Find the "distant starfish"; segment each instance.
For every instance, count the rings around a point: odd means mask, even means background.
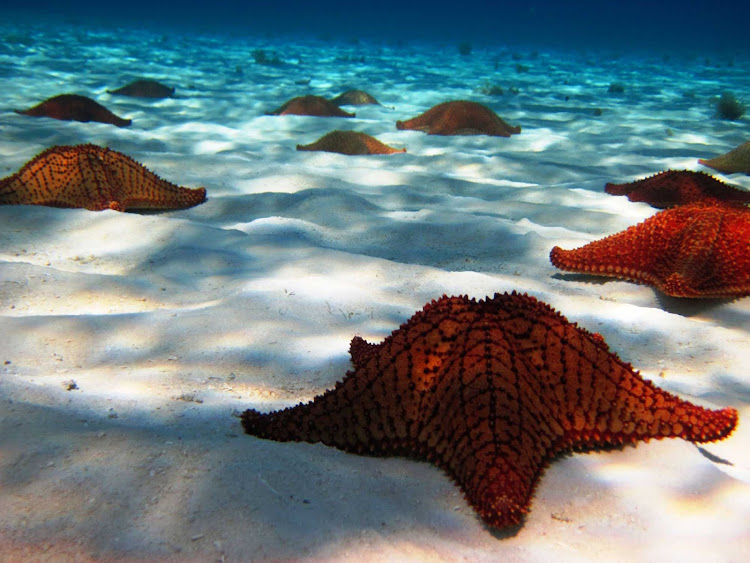
[[[97,102],[87,97],[74,94],[62,94],[48,99],[35,106],[25,110],[16,110],[17,113],[34,117],[47,117],[60,120],[86,122],[99,122],[124,127],[131,125],[132,121],[118,116]]]
[[[345,105],[380,105],[380,103],[371,95],[365,91],[361,90],[349,90],[331,99],[331,102],[338,106]]]
[[[710,159],[699,159],[698,162],[703,165],[724,173],[730,174],[735,173],[742,173],[750,175],[750,141],[749,141],[723,155]]]
[[[304,151],[321,151],[337,153],[348,155],[362,155],[385,154],[401,153],[406,152],[406,149],[395,149],[383,143],[374,137],[361,132],[336,130],[328,133],[313,143],[306,145],[297,145],[297,150]]]
[[[324,117],[355,117],[355,114],[346,112],[340,109],[337,105],[326,99],[320,96],[309,95],[294,98],[286,102],[276,109],[266,115],[302,115]]]
[[[449,101],[435,106],[418,116],[406,121],[397,121],[396,126],[399,130],[405,129],[422,131],[428,134],[437,135],[483,135],[509,137],[513,134],[521,133],[521,127],[509,125],[493,111],[487,107],[476,102],[466,101]]]
[[[167,98],[173,96],[175,89],[153,80],[141,79],[143,80],[137,80],[115,90],[106,90],[109,94],[122,95],[131,97],[150,98],[158,99],[163,98]]]

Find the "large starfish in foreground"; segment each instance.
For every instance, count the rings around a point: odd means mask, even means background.
[[[668,170],[637,181],[621,184],[606,183],[605,190],[610,195],[626,195],[631,202],[645,202],[656,208],[666,208],[707,200],[734,202],[750,202],[750,191],[740,189],[722,182],[705,173],[686,170]]]
[[[444,297],[429,304],[380,344],[370,344],[355,336],[350,348],[354,370],[333,388],[311,402],[267,414],[248,409],[241,417],[246,433],[271,440],[320,442],[351,452],[382,456],[403,455],[431,461],[446,471],[463,490],[469,502],[489,526],[502,527],[519,524],[528,511],[535,486],[548,463],[561,452],[596,449],[676,436],[696,443],[726,438],[737,425],[736,409],[711,410],[690,403],[656,387],[611,353],[601,336],[582,330],[543,302],[515,292],[480,301],[462,297]]]
[[[450,101],[436,105],[417,117],[404,121],[397,121],[396,126],[398,130],[416,130],[435,135],[483,135],[509,137],[513,134],[521,133],[521,127],[509,125],[493,111],[487,107],[476,102],[466,101]]]
[[[83,208],[94,211],[109,209],[120,211],[133,210],[165,210],[192,207],[206,200],[206,188],[191,189],[177,186],[161,178],[128,156],[110,149],[89,144],[73,146],[57,146],[44,151],[26,164],[15,174],[0,180],[0,204],[33,205],[73,208]]]
[[[118,116],[97,102],[87,97],[74,94],[61,94],[48,99],[26,110],[16,110],[17,113],[34,117],[47,117],[61,120],[85,122],[99,122],[124,127],[131,125],[132,121]]]
[[[613,277],[649,284],[668,295],[679,297],[730,298],[750,295],[750,209],[740,204],[731,205],[714,202],[698,202],[667,209],[624,231],[590,243],[578,249],[568,250],[555,246],[549,255],[553,266],[567,271]]]

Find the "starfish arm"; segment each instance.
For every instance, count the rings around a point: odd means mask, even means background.
[[[319,442],[348,451],[359,453],[368,453],[365,444],[372,441],[372,436],[363,436],[361,431],[356,430],[356,425],[361,424],[358,418],[362,413],[358,410],[353,409],[351,404],[334,391],[330,391],[310,402],[267,414],[262,414],[254,410],[246,410],[242,416],[242,422],[245,432],[260,438],[282,441],[304,441],[312,443]]]
[[[398,376],[408,365],[408,357],[403,353],[402,342],[389,340],[378,346],[390,350],[390,354],[375,356],[371,345],[355,337],[351,348],[356,368],[332,389],[308,403],[263,415],[251,410],[243,414],[243,425],[247,433],[263,438],[285,441],[321,442],[347,451],[377,455],[398,453],[409,454],[413,449],[409,436],[417,422],[417,407],[419,392]],[[392,400],[397,395],[400,401]]]
[[[638,225],[621,232],[593,242],[577,249],[565,250],[555,245],[550,253],[550,260],[553,265],[562,270],[621,278],[655,285],[660,280],[655,272],[670,267],[662,261],[670,261],[672,257],[656,249],[663,249],[668,241],[667,233],[660,232],[659,225],[654,223],[655,216]],[[644,227],[643,231],[638,231],[638,227]]]
[[[548,461],[555,453],[551,448],[562,436],[563,428],[553,421],[554,414],[543,398],[543,382],[528,371],[523,354],[496,323],[480,317],[473,328],[459,335],[455,341],[456,353],[444,361],[433,392],[434,401],[427,406],[418,438],[419,457],[425,457],[443,469],[462,489],[467,499],[488,525],[502,527],[519,523],[528,508],[534,488]]]
[[[110,201],[116,205],[122,211],[133,209],[162,209],[191,207],[206,200],[206,188],[187,188],[179,186],[161,178],[156,174],[129,157],[115,151],[108,150],[100,157],[103,162],[102,168],[106,177],[106,183],[110,188]],[[92,160],[97,157],[92,155]]]
[[[501,528],[520,524],[524,516],[529,512],[533,493],[541,475],[541,470],[530,478],[528,474],[519,472],[517,468],[508,460],[504,458],[494,458],[487,465],[488,471],[464,490],[466,498],[469,503],[489,526]]]
[[[569,450],[583,450],[599,446],[627,443],[654,438],[680,437],[692,441],[713,441],[728,436],[737,424],[737,413],[733,409],[714,411],[689,403],[643,379],[631,366],[612,353],[601,337],[567,321],[564,317],[544,304],[528,299],[524,302],[517,299],[515,326],[534,328],[523,334],[524,361],[530,376],[525,387],[528,391],[524,403],[543,420],[556,420],[562,428],[553,427],[536,432],[537,437],[548,436],[554,443],[548,448],[553,454]],[[534,404],[535,397],[542,397],[539,404]]]

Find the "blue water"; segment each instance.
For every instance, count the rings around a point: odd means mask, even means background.
[[[0,8],[0,15],[12,19],[54,18],[65,24],[150,27],[156,29],[188,28],[196,32],[223,32],[233,34],[304,34],[335,38],[401,40],[415,39],[469,41],[473,44],[509,44],[571,46],[582,48],[615,47],[626,49],[658,49],[666,52],[685,51],[695,53],[723,51],[748,52],[747,24],[750,20],[750,2],[737,0],[662,1],[638,0],[627,2],[608,2],[601,0],[507,2],[489,1],[459,2],[454,0],[367,2],[352,0],[295,0],[262,2],[231,0],[207,3],[202,1],[167,3],[139,0],[122,3],[77,0],[64,2],[44,0],[33,3],[33,7],[18,2]]]

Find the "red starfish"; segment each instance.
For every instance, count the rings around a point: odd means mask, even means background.
[[[364,133],[352,131],[343,131],[337,130],[328,133],[313,143],[308,145],[297,145],[297,150],[306,151],[321,151],[338,153],[346,155],[362,155],[383,154],[404,153],[407,149],[395,149],[381,142],[377,139]]]
[[[521,126],[511,126],[504,121],[492,110],[481,104],[469,101],[448,101],[435,106],[418,116],[406,121],[397,121],[396,126],[399,130],[417,130],[434,135],[484,135],[508,137],[521,132]]]
[[[750,296],[750,209],[742,205],[732,205],[713,202],[699,202],[662,211],[644,221],[621,232],[573,250],[564,250],[555,245],[550,254],[551,263],[562,270],[621,278],[652,285],[666,294],[679,297],[710,297],[717,298]]]
[[[346,112],[342,110],[335,104],[320,96],[308,95],[291,99],[275,110],[266,114],[269,115],[300,115],[326,117],[355,117],[355,114]]]
[[[631,202],[646,202],[654,207],[662,209],[708,199],[720,201],[750,202],[750,192],[726,184],[705,173],[685,170],[681,171],[669,170],[646,178],[625,184],[617,184],[607,183],[604,190],[610,195],[626,195]]]
[[[550,307],[532,297],[513,293],[477,302],[466,297],[444,297],[426,306],[380,344],[369,344],[356,336],[350,344],[354,370],[332,389],[306,404],[267,414],[248,409],[241,417],[246,433],[273,440],[320,442],[351,452],[375,455],[405,455],[431,461],[446,471],[461,486],[469,502],[489,526],[502,527],[518,524],[528,511],[535,486],[548,463],[560,453],[673,437],[700,443],[726,438],[737,425],[736,409],[710,410],[686,402],[645,380],[609,350],[602,338],[572,324]]]
[[[131,126],[132,120],[120,118],[102,105],[87,97],[73,94],[62,94],[48,99],[33,107],[26,110],[16,110],[17,113],[34,117],[48,117],[60,120],[87,122],[93,121],[115,125],[119,127]]]
[[[40,154],[23,166],[16,174],[0,180],[0,204],[33,205],[82,208],[97,211],[108,209],[123,211],[134,209],[180,209],[194,206],[206,200],[206,188],[191,189],[177,186],[159,177],[129,157],[113,150],[92,145],[54,146]]]

